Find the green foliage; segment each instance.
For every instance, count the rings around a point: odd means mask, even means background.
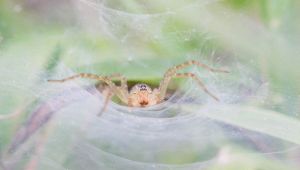
[[[300,10],[297,2],[292,0],[227,0],[202,7],[193,1],[137,1],[133,0],[125,1],[109,1],[106,5],[114,10],[129,12],[126,16],[136,16],[141,20],[153,14],[164,14],[170,12],[168,8],[174,9],[177,15],[167,14],[167,18],[158,17],[141,26],[140,30],[127,24],[132,20],[114,21],[100,23],[110,24],[117,27],[116,38],[96,29],[91,31],[75,24],[61,24],[57,21],[47,20],[38,12],[26,7],[20,12],[13,12],[14,2],[0,1],[0,66],[1,70],[0,99],[1,115],[7,115],[23,107],[29,100],[33,103],[26,110],[32,110],[42,97],[47,98],[47,95],[41,97],[43,89],[47,89],[46,79],[56,76],[60,63],[75,72],[88,72],[105,75],[119,72],[129,78],[130,85],[139,82],[144,82],[156,87],[166,69],[188,59],[198,59],[218,67],[227,66],[232,73],[233,77],[237,77],[236,63],[253,68],[263,79],[269,83],[269,92],[265,103],[250,102],[239,105],[227,105],[220,108],[216,108],[210,112],[200,114],[208,118],[238,127],[243,128],[273,137],[288,142],[300,145],[299,126],[300,99],[299,42],[299,27],[298,14]],[[232,164],[212,166],[208,169],[268,169],[295,169],[292,165],[287,167],[274,159],[269,159],[262,154],[257,157],[249,156],[247,148],[226,143],[231,149],[232,155],[240,155]],[[178,164],[188,163],[211,156],[215,151],[211,147],[200,154],[195,152],[191,147],[178,154],[171,152],[162,154],[160,158],[163,162]],[[16,130],[26,118],[22,116],[0,121],[0,151],[4,150],[12,139]],[[61,155],[62,163],[72,163],[72,158],[66,153]],[[187,105],[182,108],[192,112],[199,110],[199,106]],[[175,90],[180,82],[175,82],[170,88]],[[125,44],[120,41],[119,37],[128,38]],[[131,31],[135,33],[129,37],[123,36]],[[230,82],[235,80],[225,78],[224,83]],[[47,148],[47,152],[51,152],[53,148]],[[68,162],[62,162],[66,156]],[[193,5],[183,6],[188,3]],[[50,15],[45,11],[44,15]]]

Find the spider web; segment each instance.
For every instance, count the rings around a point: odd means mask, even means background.
[[[217,102],[207,96],[194,81],[190,80],[185,81],[170,98],[167,102],[148,108],[130,108],[111,102],[106,111],[100,118],[96,116],[100,111],[104,102],[104,98],[88,80],[80,80],[59,84],[52,84],[46,83],[47,76],[43,75],[27,76],[32,70],[31,64],[26,59],[18,64],[19,68],[14,73],[2,70],[1,79],[6,81],[1,82],[1,87],[5,86],[18,91],[17,93],[27,95],[30,101],[39,100],[33,107],[30,121],[34,116],[41,117],[39,124],[34,124],[35,131],[25,131],[28,138],[24,139],[18,138],[18,132],[11,147],[15,147],[12,153],[5,155],[4,162],[5,166],[17,169],[28,166],[32,161],[38,161],[38,169],[72,170],[81,169],[129,169],[165,169],[192,170],[207,169],[217,165],[225,165],[232,160],[245,156],[250,158],[267,160],[274,159],[284,162],[293,158],[292,153],[299,152],[298,145],[280,138],[211,117],[205,115],[222,108],[226,109],[230,105],[238,105],[258,103],[268,104],[267,96],[269,92],[268,82],[253,69],[247,67],[239,61],[232,61],[228,68],[233,71],[229,75],[210,73],[193,67],[189,70],[195,73],[204,80],[206,86],[222,100]],[[124,48],[128,48],[129,57],[128,62],[136,62],[148,68],[152,66],[135,57],[140,53],[134,51],[132,43],[134,37],[138,34],[144,34],[145,41],[168,42],[168,37],[182,41],[190,41],[196,34],[205,37],[200,49],[193,49],[189,55],[195,54],[200,61],[204,50],[214,56],[217,51],[205,45],[212,37],[207,33],[200,32],[194,29],[169,31],[167,37],[161,29],[162,25],[170,19],[178,11],[184,11],[196,5],[204,6],[215,1],[191,1],[190,5],[153,13],[134,13],[108,6],[106,1],[86,1],[80,1],[79,5],[85,4],[97,11],[98,24],[102,27],[98,31],[119,43]],[[78,73],[62,63],[58,67],[54,78],[62,78]],[[225,64],[221,56],[213,59],[205,59],[203,62],[218,66]],[[94,63],[93,58],[87,58],[87,65]],[[24,124],[25,129],[33,125],[29,121]],[[186,106],[196,106],[189,112]],[[235,148],[242,150],[239,154],[234,153]],[[280,129],[287,134],[289,129]],[[152,70],[158,74],[163,75],[160,71]],[[42,81],[37,85],[36,80]],[[9,77],[12,73],[16,77]],[[22,82],[31,82],[26,85]],[[270,119],[262,116],[261,119]],[[193,58],[188,55],[186,59]]]
[[[31,154],[39,155],[38,161],[40,169],[54,169],[82,169],[88,167],[92,169],[204,169],[216,164],[222,164],[236,156],[230,154],[230,146],[235,145],[250,149],[247,154],[253,156],[261,154],[271,158],[276,158],[299,149],[296,145],[264,134],[249,130],[201,115],[201,113],[210,112],[216,107],[222,108],[224,104],[239,104],[253,100],[264,101],[268,89],[266,84],[255,75],[251,78],[251,71],[247,72],[245,68],[241,68],[241,75],[248,75],[246,80],[242,79],[236,82],[222,83],[222,77],[231,75],[220,75],[211,74],[206,77],[207,85],[213,93],[218,94],[221,100],[220,104],[209,98],[197,86],[193,81],[186,81],[180,88],[168,101],[149,108],[129,108],[112,102],[108,107],[106,112],[100,117],[96,116],[103,106],[104,101],[103,97],[93,86],[89,86],[87,82],[83,80],[61,84],[45,85],[38,97],[41,101],[33,112],[33,117],[51,115],[51,122],[46,122],[42,130],[28,134],[29,138],[23,143],[14,143],[18,150],[8,157],[6,165],[14,167],[24,160],[32,160]],[[69,75],[76,74],[71,72],[65,66],[61,66],[57,75]],[[200,107],[192,112],[188,112],[182,107],[187,104],[192,104]],[[205,156],[200,155],[206,152],[211,152]],[[240,88],[239,93],[233,89]],[[199,70],[193,69],[199,74]],[[40,152],[39,147],[44,148]],[[176,153],[181,153],[177,157]],[[24,125],[33,125],[29,123]]]

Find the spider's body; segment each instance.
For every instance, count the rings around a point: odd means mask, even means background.
[[[145,107],[155,105],[165,100],[168,85],[172,78],[176,77],[181,78],[190,78],[194,79],[205,92],[209,95],[216,100],[219,100],[216,96],[209,92],[200,78],[198,78],[195,74],[191,73],[177,73],[177,71],[191,65],[195,65],[206,69],[213,72],[219,72],[228,73],[228,71],[219,69],[215,69],[208,66],[204,64],[194,60],[190,60],[179,65],[169,68],[165,73],[163,78],[160,83],[159,87],[152,90],[147,84],[135,84],[128,92],[127,80],[125,77],[119,74],[115,74],[108,76],[102,76],[91,74],[86,73],[82,73],[60,80],[48,80],[51,82],[63,82],[71,80],[77,78],[87,78],[94,79],[102,81],[107,84],[109,90],[105,90],[105,94],[106,98],[103,109],[104,110],[112,96],[115,95],[125,104],[132,107]],[[119,79],[122,85],[118,86],[111,79]]]
[[[134,107],[143,107],[155,105],[155,104],[160,103],[159,98],[159,94],[157,89],[152,90],[148,85],[144,84],[136,84],[136,85],[132,87],[129,93],[128,101],[128,105]]]

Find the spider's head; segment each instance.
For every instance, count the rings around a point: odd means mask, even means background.
[[[155,88],[154,92],[148,85],[144,84],[137,84],[131,88],[129,95],[128,104],[129,106],[138,107],[144,107],[154,105],[158,103],[159,102],[157,92]]]

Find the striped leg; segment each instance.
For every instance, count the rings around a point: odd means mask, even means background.
[[[207,65],[195,60],[189,60],[191,61],[187,61],[183,63],[173,67],[168,70],[168,71],[172,72],[176,71],[175,72],[182,69],[187,67],[193,65],[200,67],[201,67],[212,72],[219,72],[228,73],[230,72],[226,70],[213,68]]]
[[[117,87],[113,82],[111,79],[111,77],[113,77],[116,75],[108,76],[101,76],[93,74],[85,73],[82,73],[69,77],[59,80],[47,80],[50,82],[56,82],[61,83],[72,80],[79,78],[85,78],[99,80],[104,82],[111,88],[112,92],[118,96],[122,101],[123,102],[127,104],[128,100],[128,95],[127,97],[128,91],[125,91],[125,89]],[[120,80],[124,87],[126,83],[126,79],[122,79],[124,80]]]
[[[124,97],[125,95],[127,99],[129,94],[128,92],[128,88],[126,76],[125,78],[123,75],[119,74],[113,74],[108,77],[111,79],[115,78],[120,80],[121,82],[121,86],[122,92],[124,93]]]
[[[98,115],[99,116],[101,116],[106,109],[109,103],[109,102],[113,96],[114,95],[111,89],[109,88],[107,88],[103,90],[102,93],[105,97],[105,98],[102,109],[101,110]]]
[[[191,78],[195,80],[198,84],[204,91],[206,93],[216,100],[217,101],[219,101],[219,99],[213,94],[208,90],[200,78],[195,75],[196,74],[190,73],[177,73],[173,76],[175,77],[182,78]]]
[[[192,65],[198,66],[203,68],[212,72],[216,72],[229,73],[229,72],[225,70],[212,68],[207,65],[204,64],[198,61],[194,60],[189,60],[191,61],[187,61],[179,65],[173,67],[167,70],[165,74],[164,75],[163,79],[160,83],[159,89],[160,93],[160,101],[162,101],[165,97],[168,85],[173,76],[175,75],[177,71],[185,68]]]

